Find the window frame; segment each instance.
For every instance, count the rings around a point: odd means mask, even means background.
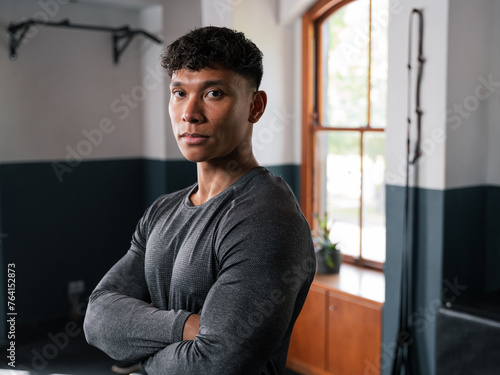
[[[370,126],[371,98],[371,55],[372,9],[370,0],[369,35],[368,90],[368,120],[366,126],[358,127],[336,127],[322,126],[321,116],[322,112],[322,83],[321,76],[322,68],[321,47],[322,43],[321,36],[321,25],[328,17],[341,8],[357,0],[318,0],[302,18],[302,157],[301,180],[301,206],[305,216],[312,228],[314,228],[313,216],[316,196],[314,189],[314,181],[316,177],[314,173],[316,142],[316,132],[337,132],[347,131],[360,133],[361,190],[363,186],[363,140],[365,132],[385,132],[385,128],[375,128]],[[362,230],[363,194],[360,198],[360,257],[355,257],[343,254],[344,261],[365,267],[377,269],[383,269],[384,263],[372,261],[362,257]]]

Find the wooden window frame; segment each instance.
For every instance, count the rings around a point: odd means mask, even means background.
[[[301,180],[301,207],[312,229],[314,224],[313,220],[315,192],[314,187],[314,174],[316,131],[331,131],[335,132],[348,131],[360,133],[361,179],[361,190],[363,181],[363,139],[365,132],[384,132],[385,128],[374,128],[370,126],[370,108],[371,102],[370,98],[371,86],[371,25],[372,12],[370,8],[369,29],[369,39],[368,92],[368,118],[367,125],[363,127],[330,127],[321,125],[322,104],[321,95],[322,90],[321,69],[321,36],[320,27],[323,21],[339,9],[356,0],[318,0],[302,18],[302,127],[302,157]],[[361,192],[360,201],[360,258],[343,254],[344,261],[361,266],[377,269],[383,269],[384,263],[372,261],[362,257],[362,213],[363,209]]]

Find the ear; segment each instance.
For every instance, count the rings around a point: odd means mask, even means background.
[[[267,94],[263,91],[255,91],[253,94],[253,99],[251,105],[248,121],[251,123],[255,123],[259,121],[265,110],[267,103]]]

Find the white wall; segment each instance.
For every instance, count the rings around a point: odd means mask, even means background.
[[[264,74],[261,89],[268,93],[268,105],[264,115],[259,122],[255,124],[253,141],[254,151],[258,161],[264,165],[300,164],[301,160],[300,145],[301,121],[301,112],[296,100],[301,97],[300,53],[301,49],[300,22],[295,22],[281,26],[278,22],[277,2],[268,0],[254,0],[250,1],[240,1],[238,5],[234,7],[234,28],[245,33],[262,51],[264,55]]]
[[[132,89],[140,84],[140,71],[139,40],[134,40],[123,55],[119,65],[113,66],[111,37],[109,33],[38,26],[30,32],[26,42],[19,48],[17,61],[9,60],[8,36],[5,32],[1,34],[0,69],[0,161],[31,161],[65,159],[68,152],[67,146],[77,151],[78,144],[88,139],[82,132],[97,129],[104,118],[113,121],[99,143],[97,135],[91,149],[83,147],[80,154],[86,159],[133,157],[142,155],[141,105],[134,108],[122,119],[112,109],[113,101],[122,101],[122,94],[130,94]],[[10,22],[18,22],[25,18],[37,16],[53,21],[68,18],[74,23],[115,26],[127,24],[137,28],[139,20],[138,14],[135,10],[87,4],[70,3],[44,9],[39,2],[20,0],[3,0],[0,4],[0,25],[4,30]]]
[[[164,31],[163,35],[165,44],[167,46],[176,39],[193,29],[202,25],[201,21],[202,19],[201,0],[159,0],[164,6]],[[168,87],[170,80],[167,76],[165,79],[165,89],[166,94],[164,102],[164,107],[167,111],[165,124],[167,133],[166,146],[167,151],[166,156],[168,160],[185,160],[179,150],[175,139],[172,132],[170,119],[168,115],[168,105],[170,96]]]
[[[496,86],[491,98],[488,101],[488,120],[489,124],[488,135],[488,150],[487,171],[486,182],[491,185],[500,185],[500,170],[499,166],[500,156],[500,148],[498,144],[500,140],[500,87]],[[494,4],[492,16],[489,18],[492,22],[491,28],[493,37],[491,39],[491,73],[494,82],[500,82],[500,23],[492,21],[500,19],[500,2],[492,0]]]
[[[317,1],[313,0],[279,0],[278,13],[279,11],[279,20],[280,24],[287,24],[301,18],[304,13]]]
[[[419,177],[418,185],[425,188],[442,189],[445,185],[445,155],[447,71],[448,13],[448,1],[421,0],[417,1],[406,0],[392,3],[389,27],[389,67],[388,90],[388,117],[386,151],[386,180],[388,184],[401,186],[405,184],[405,180],[407,124],[407,98],[408,86],[407,82],[408,40],[409,21],[410,13],[413,8],[423,9],[425,18],[424,41],[424,49],[423,53],[426,60],[424,66],[421,99],[421,105],[424,112],[422,118],[422,143],[423,155],[418,165]],[[414,59],[412,63],[414,73],[417,68],[416,53],[413,52]],[[412,111],[413,128],[416,128],[416,117]],[[413,43],[416,47],[417,33],[415,27]],[[413,93],[416,86],[414,78],[413,84]],[[414,26],[418,22],[415,15]],[[414,99],[412,105],[414,109]],[[414,175],[410,179],[411,183]]]
[[[481,82],[488,81],[490,76],[500,78],[500,74],[494,70],[492,64],[493,40],[499,39],[493,37],[494,17],[494,0],[484,0],[471,2],[470,0],[455,0],[450,3],[450,16],[449,23],[447,104],[448,114],[446,153],[446,188],[487,184],[487,171],[490,106],[497,104],[498,95],[492,95],[491,91]],[[497,50],[493,55],[499,55]]]
[[[500,120],[499,100],[500,74],[500,44],[495,35],[499,35],[500,28],[494,21],[500,13],[500,5],[495,0],[483,0],[479,1],[461,0],[436,2],[420,0],[416,1],[401,1],[404,10],[391,18],[389,48],[389,95],[387,141],[387,184],[404,185],[406,144],[407,46],[409,10],[414,7],[423,9],[425,18],[424,56],[425,60],[422,88],[422,146],[424,154],[419,164],[419,187],[435,189],[444,189],[500,183],[500,172],[497,165],[500,155],[496,143],[500,136],[499,124]],[[490,81],[492,85],[483,84]]]
[[[142,104],[143,108],[141,121],[144,134],[143,152],[142,156],[152,159],[158,159],[162,160],[166,159],[167,153],[167,144],[166,139],[170,133],[167,124],[168,111],[165,106],[165,102],[168,94],[167,85],[168,79],[166,79],[163,68],[160,65],[159,58],[165,46],[152,43],[149,41],[143,41],[140,46],[142,87],[146,90],[147,94],[146,98]],[[155,35],[160,36],[163,40],[164,6],[160,5],[155,6],[150,6],[140,11],[139,18],[141,28]]]
[[[233,28],[233,13],[234,7],[238,4],[237,2],[229,1],[205,0],[201,0],[202,24],[204,26],[217,26],[222,27]]]

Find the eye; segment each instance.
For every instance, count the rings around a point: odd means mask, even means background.
[[[172,92],[172,96],[180,98],[185,96],[185,93],[183,91],[179,90],[173,90]]]
[[[218,98],[223,96],[225,94],[222,91],[218,90],[211,90],[207,92],[207,97],[214,98]]]

